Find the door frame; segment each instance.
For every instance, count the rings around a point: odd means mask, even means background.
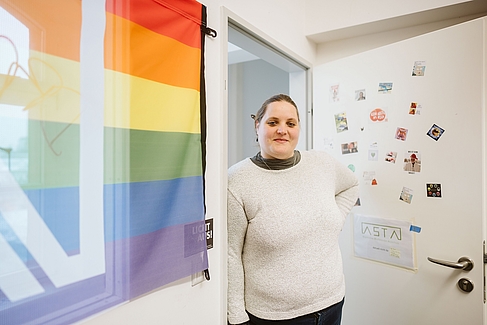
[[[484,278],[484,294],[483,292],[484,300],[484,325],[487,325],[487,303],[486,281],[487,265],[485,262],[487,250],[487,245],[486,241],[487,237],[487,41],[485,37],[487,36],[487,18],[484,16],[483,23],[483,34],[484,38],[483,51],[483,80],[482,113],[483,115],[482,153],[483,168],[482,173],[483,193],[482,197],[484,198],[482,205],[482,224],[484,244],[483,252],[484,256],[483,270]]]
[[[224,82],[224,94],[222,101],[225,121],[228,121],[228,45],[230,28],[242,34],[241,42],[246,37],[262,46],[263,50],[257,55],[265,60],[272,60],[281,70],[288,71],[290,78],[290,95],[296,103],[300,112],[302,123],[305,129],[304,140],[302,149],[307,149],[311,148],[313,143],[312,134],[312,64],[291,50],[249,23],[225,7],[222,7],[221,57],[222,79]],[[303,82],[305,83],[305,91],[298,90],[296,86]],[[228,127],[225,132],[228,134]]]

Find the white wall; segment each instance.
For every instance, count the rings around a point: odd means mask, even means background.
[[[287,48],[288,52],[293,52],[298,56],[312,62],[315,54],[315,44],[307,39],[305,35],[306,8],[302,2],[293,0],[270,0],[262,1],[250,0],[246,1],[224,0],[210,0],[206,1],[200,1],[215,10],[217,3],[223,6],[243,19],[250,24],[266,34],[269,38],[278,42]]]
[[[305,37],[305,23],[311,10],[313,20],[332,16],[341,17],[341,13],[347,13],[353,3],[351,0],[344,3],[343,7],[336,7],[341,1],[326,1],[327,6],[314,15],[313,10],[306,9],[302,2],[291,0],[268,0],[264,1],[254,0],[239,1],[225,0],[206,0],[201,2],[208,7],[208,25],[219,33],[216,39],[206,38],[206,77],[208,126],[207,151],[207,204],[208,218],[214,218],[214,248],[209,251],[209,258],[211,281],[192,287],[190,278],[178,281],[159,290],[80,322],[87,325],[128,324],[166,324],[173,325],[194,324],[211,325],[226,324],[226,181],[227,159],[227,128],[228,118],[226,108],[227,99],[225,78],[227,73],[226,60],[226,15],[247,23],[263,33],[268,40],[294,56],[299,57],[312,63],[316,62],[316,45]],[[384,16],[405,13],[409,9],[403,8],[398,12],[390,13],[389,2],[386,6],[375,9]],[[425,3],[431,5],[449,5],[453,0],[421,0],[414,3]],[[322,2],[310,0],[304,3],[309,7]],[[319,54],[325,56],[326,48]],[[404,1],[404,5],[412,1]]]

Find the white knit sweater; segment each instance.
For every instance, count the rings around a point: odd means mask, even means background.
[[[307,151],[301,153],[301,161],[295,166],[282,170],[268,170],[258,167],[248,158],[232,166],[228,172],[228,319],[232,325],[248,321],[247,311],[260,318],[272,320],[290,319],[323,309],[343,300],[345,288],[338,237],[347,215],[356,202],[358,195],[358,180],[351,171],[325,152]]]

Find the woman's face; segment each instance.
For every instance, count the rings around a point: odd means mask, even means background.
[[[296,108],[290,103],[283,101],[273,102],[268,105],[265,113],[260,122],[256,122],[256,129],[262,157],[267,159],[271,158],[278,159],[284,159],[292,157],[299,138],[300,129],[297,112]]]

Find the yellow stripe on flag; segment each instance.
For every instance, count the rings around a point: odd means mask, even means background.
[[[193,89],[177,87],[156,82],[105,69],[105,126],[169,132],[200,133],[200,93]],[[70,60],[31,50],[31,68],[30,79],[0,75],[0,83],[9,85],[2,95],[2,103],[19,106],[28,112],[28,118],[35,120],[54,122],[79,124],[81,94],[80,89],[80,62]]]
[[[105,90],[106,94],[105,113],[105,126],[143,130],[171,132],[200,133],[200,94],[197,90],[171,86],[109,70],[105,70]]]

